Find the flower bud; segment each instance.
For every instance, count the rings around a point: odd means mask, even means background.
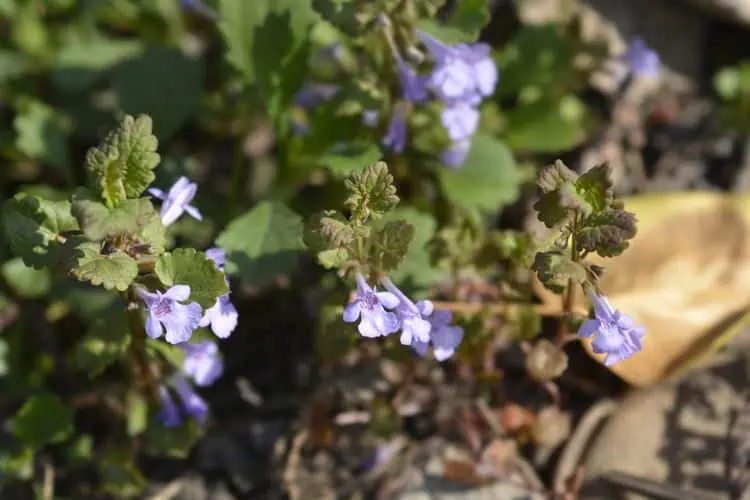
[[[526,360],[526,369],[529,375],[536,380],[541,381],[547,381],[558,377],[564,372],[568,364],[568,359],[566,354],[558,347],[548,340],[543,339],[536,342],[527,355]]]

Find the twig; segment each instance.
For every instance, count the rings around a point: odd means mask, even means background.
[[[524,304],[514,303],[492,304],[461,302],[441,301],[433,301],[435,309],[442,309],[458,313],[477,313],[483,311],[499,315],[517,311],[526,308],[530,308],[539,315],[553,317],[562,317],[564,313],[561,308],[553,305],[543,304]]]
[[[149,498],[148,500],[171,500],[181,492],[187,482],[187,476],[182,476],[171,481]]]
[[[46,459],[44,463],[42,499],[47,500],[54,500],[54,492],[55,470],[50,460]]]

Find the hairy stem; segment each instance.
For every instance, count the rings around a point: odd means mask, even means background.
[[[131,358],[133,362],[133,371],[136,384],[143,388],[146,395],[154,401],[157,401],[156,388],[156,379],[150,363],[146,349],[146,340],[147,336],[134,289],[131,286],[126,292],[122,292],[121,296],[123,301],[126,306],[131,334],[130,351]]]

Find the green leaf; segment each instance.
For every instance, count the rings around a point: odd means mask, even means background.
[[[145,440],[148,451],[156,455],[180,459],[185,459],[201,434],[201,426],[193,419],[188,419],[179,427],[168,428],[155,418],[151,418],[145,434]]]
[[[31,158],[38,159],[46,163],[66,167],[69,163],[69,153],[67,139],[67,134],[55,113],[54,109],[40,102],[32,101],[23,106],[16,116],[13,125],[17,134],[16,145],[21,152]]]
[[[457,28],[464,32],[470,41],[476,41],[479,37],[481,29],[489,22],[490,16],[488,0],[463,0],[457,4],[447,23],[451,26]]]
[[[415,227],[403,220],[394,220],[386,222],[383,228],[374,233],[371,242],[372,248],[370,257],[372,266],[379,271],[388,273],[396,269],[404,260],[407,254],[410,243],[414,237],[415,231]]]
[[[432,215],[417,210],[411,207],[399,208],[388,214],[387,220],[403,220],[414,227],[414,235],[404,260],[396,270],[390,273],[390,278],[395,282],[404,283],[415,288],[426,288],[447,279],[447,272],[432,265],[428,248],[428,244],[434,236],[437,228],[437,223]]]
[[[431,19],[421,19],[417,25],[419,30],[427,33],[433,36],[439,40],[447,44],[470,43],[477,41],[473,33],[465,31],[459,27],[441,24],[438,22]]]
[[[36,269],[26,266],[21,258],[17,258],[4,262],[0,268],[0,273],[9,286],[20,296],[26,298],[38,298],[47,294],[51,287],[52,278],[49,269]]]
[[[57,53],[51,69],[51,76],[53,84],[63,93],[76,93],[85,91],[92,87],[105,72],[125,60],[135,57],[143,51],[142,43],[138,40],[100,39],[83,43],[79,42],[63,45]]]
[[[545,287],[557,293],[562,293],[567,285],[568,280],[571,279],[575,282],[581,284],[587,281],[588,277],[585,267],[559,251],[550,251],[537,253],[534,263],[533,268],[537,273],[538,277]]]
[[[13,452],[6,450],[0,451],[0,472],[5,480],[12,478],[27,480],[31,478],[34,472],[34,450],[27,446]]]
[[[459,206],[493,212],[512,202],[518,197],[520,184],[522,179],[511,152],[502,142],[488,135],[478,134],[473,138],[471,147],[466,162],[460,168],[441,168],[437,174],[443,191],[449,201]]]
[[[87,281],[96,286],[102,286],[106,289],[122,291],[126,290],[138,275],[138,264],[133,258],[121,251],[116,250],[109,254],[100,254],[98,245],[94,243],[83,243],[76,246],[74,250],[75,267],[71,268],[70,275],[81,281]]]
[[[118,97],[118,105],[128,114],[147,114],[154,120],[154,134],[162,141],[170,139],[179,129],[198,109],[201,100],[204,72],[202,60],[187,56],[177,50],[159,46],[150,46],[141,56],[129,60],[117,66],[113,73],[113,85]]]
[[[538,176],[537,184],[543,193],[548,193],[559,189],[563,184],[576,182],[578,175],[567,167],[562,161],[556,160],[554,164],[545,166],[540,169]]]
[[[217,299],[229,291],[223,273],[219,270],[214,262],[206,257],[204,253],[188,248],[180,248],[160,256],[155,265],[155,274],[167,288],[177,284],[187,285],[191,288],[190,300],[196,302],[206,309],[214,305]]]
[[[112,364],[122,359],[126,352],[130,341],[130,332],[126,313],[120,304],[116,304],[94,319],[86,333],[76,345],[72,353],[71,363],[77,368],[85,370],[90,378],[96,377],[105,369]]]
[[[92,241],[99,241],[111,236],[136,233],[141,229],[152,223],[155,218],[160,218],[149,199],[143,198],[126,200],[120,205],[111,209],[100,203],[91,200],[81,199],[73,201],[71,210],[85,236]]]
[[[379,162],[370,165],[361,172],[353,172],[344,184],[351,194],[344,203],[352,213],[352,217],[361,221],[378,219],[397,205],[399,201],[393,182],[393,178],[384,162]]]
[[[50,393],[42,393],[31,396],[12,418],[11,423],[11,431],[23,444],[37,450],[50,443],[58,443],[68,438],[73,433],[73,414],[69,407],[65,405],[59,397]]]
[[[590,169],[579,177],[575,184],[575,190],[581,200],[583,214],[587,215],[601,211],[608,207],[612,202],[614,197],[612,189],[613,187],[610,178],[610,168],[608,164],[601,164]]]
[[[227,272],[238,273],[244,283],[255,286],[261,286],[270,282],[280,275],[292,272],[297,267],[299,251],[304,248],[302,240],[302,222],[300,216],[278,201],[264,201],[229,224],[216,240],[218,246],[225,249],[227,253]]]
[[[109,133],[101,145],[90,149],[86,156],[86,166],[97,178],[101,195],[108,207],[116,207],[129,198],[138,198],[154,180],[155,176],[153,172],[161,158],[156,152],[158,145],[157,139],[152,133],[152,119],[148,116],[142,115],[135,118],[127,115],[117,128]]]
[[[77,223],[70,213],[70,203],[66,201],[54,202],[20,193],[4,203],[2,217],[6,237],[13,251],[21,257],[26,265],[39,269],[53,262],[60,245],[59,240],[61,233],[78,229]]]
[[[592,123],[592,119],[585,104],[577,97],[573,95],[567,95],[558,100],[552,100],[542,99],[529,104],[521,104],[514,108],[507,116],[507,131],[505,139],[509,147],[516,150],[544,153],[553,153],[567,151],[579,145],[587,139]]]
[[[149,339],[147,341],[147,347],[150,352],[155,352],[161,354],[174,368],[178,369],[182,367],[185,357],[185,351],[177,345],[173,345],[156,339]]]
[[[318,163],[327,167],[327,168],[335,178],[345,178],[355,172],[364,170],[366,166],[377,162],[383,157],[380,148],[374,144],[370,144],[365,146],[355,146],[346,151],[326,154],[319,158]]]
[[[609,209],[591,216],[585,220],[585,225],[579,229],[576,235],[577,245],[579,249],[597,253],[604,257],[613,257],[622,253],[628,246],[628,241],[636,236],[637,222],[635,215],[624,210]]]
[[[125,454],[118,451],[110,451],[101,459],[97,461],[100,476],[103,490],[107,493],[115,498],[135,498],[140,496],[145,485],[145,481],[140,471]]]
[[[310,27],[319,18],[311,6],[311,0],[257,0],[250,2],[243,0],[219,0],[219,10],[221,18],[219,26],[227,47],[227,60],[242,73],[248,83],[256,83],[272,119],[278,121],[282,113],[304,81],[308,73],[307,63],[310,47],[309,41]]]

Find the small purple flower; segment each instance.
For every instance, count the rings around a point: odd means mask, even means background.
[[[436,310],[428,319],[432,327],[430,335],[433,347],[433,351],[435,358],[439,361],[443,361],[453,356],[458,346],[462,341],[464,333],[463,328],[451,325],[452,317],[452,312],[445,310]]]
[[[598,354],[606,354],[604,366],[611,366],[620,361],[626,359],[642,349],[642,339],[645,333],[645,326],[635,326],[633,318],[623,314],[612,306],[607,298],[590,291],[589,295],[594,307],[595,318],[585,321],[580,328],[578,333],[581,337],[588,338],[593,337],[592,347],[594,352]]]
[[[423,318],[432,315],[433,309],[432,301],[426,300],[419,301],[415,304],[388,278],[382,278],[382,282],[384,286],[398,301],[395,311],[397,317],[401,324],[402,333],[399,341],[404,345],[411,345],[415,342],[420,342],[424,343],[429,342],[431,327],[430,322]]]
[[[379,110],[365,110],[362,114],[362,123],[371,128],[377,126],[379,119]]]
[[[217,247],[213,247],[206,250],[205,253],[206,257],[214,262],[219,270],[223,272],[225,267],[226,261],[226,252],[224,249]]]
[[[632,39],[622,57],[629,65],[632,72],[638,76],[651,77],[658,76],[660,65],[660,59],[658,53],[647,46],[644,40],[639,37]]]
[[[435,61],[436,65],[428,81],[428,85],[440,99],[448,103],[459,101],[474,105],[478,105],[483,97],[488,97],[494,92],[498,79],[498,72],[495,62],[491,59],[490,47],[485,43],[448,45],[421,31],[418,36],[425,45]]]
[[[403,99],[409,102],[420,102],[427,99],[426,83],[426,79],[416,74],[412,68],[397,55],[396,56],[397,72],[402,91],[402,95]]]
[[[205,327],[210,325],[212,332],[218,337],[223,339],[229,337],[236,327],[238,323],[238,312],[230,300],[229,293],[219,297],[214,305],[210,308],[206,310],[204,315],[200,322],[200,327]]]
[[[194,330],[199,327],[202,314],[200,305],[194,302],[181,304],[190,297],[190,287],[186,285],[175,285],[164,293],[158,292],[139,291],[140,296],[146,305],[147,317],[145,326],[147,334],[152,338],[159,338],[166,331],[166,341],[172,344],[179,344],[189,340]]]
[[[482,42],[470,45],[463,44],[456,46],[456,50],[460,53],[466,62],[472,67],[476,88],[481,96],[488,97],[492,95],[498,82],[498,71],[495,63],[491,56],[490,46]]]
[[[206,310],[200,322],[200,327],[205,327],[210,325],[211,329],[216,336],[223,339],[229,337],[236,327],[238,323],[238,312],[232,303],[230,297],[230,292],[219,297],[213,306]],[[209,248],[205,253],[207,258],[213,260],[219,270],[223,272],[226,258],[226,254],[224,250],[220,248]],[[229,284],[225,276],[225,280],[228,286]]]
[[[182,176],[175,183],[166,194],[161,190],[157,188],[149,188],[148,191],[151,195],[163,202],[160,212],[161,219],[164,225],[168,226],[175,222],[185,211],[197,220],[202,220],[202,216],[198,210],[189,204],[195,196],[197,189],[197,184],[190,182],[186,177]]]
[[[447,167],[457,167],[462,166],[468,156],[471,145],[470,139],[463,139],[465,140],[458,141],[454,143],[440,154],[440,159]]]
[[[296,95],[294,99],[294,104],[299,107],[305,109],[311,109],[336,96],[340,89],[338,85],[326,83],[313,82],[309,82],[304,84],[302,88]]]
[[[159,419],[165,427],[172,428],[180,426],[182,422],[182,418],[179,410],[171,396],[167,387],[163,385],[159,385],[158,390],[158,394],[160,401],[160,405],[161,407],[158,416]]]
[[[405,120],[405,109],[403,105],[396,105],[393,111],[386,135],[382,140],[383,145],[396,153],[402,153],[406,146],[407,134],[407,128]]]
[[[199,0],[180,0],[180,4],[182,9],[196,13],[204,16],[213,21],[219,21],[219,15],[201,1]]]
[[[198,395],[183,377],[176,375],[172,377],[172,382],[177,393],[181,400],[183,408],[187,414],[199,422],[204,421],[208,412],[208,406],[205,400]]]
[[[478,127],[480,115],[477,109],[467,104],[460,103],[447,107],[443,109],[441,117],[442,123],[446,130],[451,141],[459,141],[470,138],[474,133]]]
[[[196,343],[187,343],[179,345],[185,353],[185,357],[182,366],[182,371],[183,375],[193,380],[196,385],[203,387],[212,385],[223,373],[224,365],[220,356],[217,343],[211,340],[204,340]]]
[[[354,301],[345,306],[343,314],[343,320],[348,323],[353,323],[360,319],[358,330],[362,336],[371,338],[388,335],[397,331],[400,326],[399,320],[395,314],[385,310],[395,308],[399,302],[398,298],[389,292],[377,292],[375,287],[370,287],[362,275],[357,274],[356,278],[357,286],[356,296]]]

